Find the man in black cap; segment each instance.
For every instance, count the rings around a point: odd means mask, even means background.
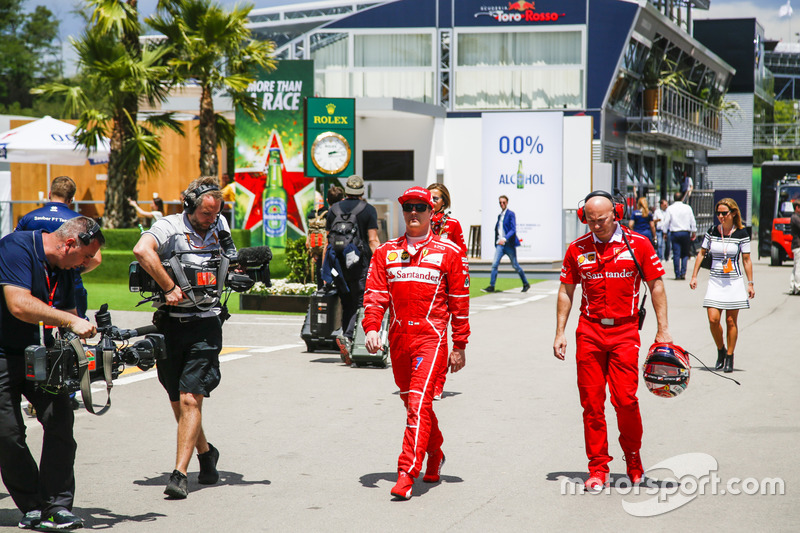
[[[344,189],[346,197],[332,206],[327,215],[328,246],[335,250],[339,264],[344,271],[339,273],[344,277],[348,291],[338,290],[342,306],[342,334],[337,339],[343,363],[350,364],[350,351],[354,335],[357,312],[362,305],[366,282],[366,277],[372,254],[379,246],[377,215],[375,208],[363,200],[364,182],[360,176],[352,175],[347,179]],[[356,229],[352,236],[352,242],[340,249],[336,242],[351,239],[347,235],[350,228]]]

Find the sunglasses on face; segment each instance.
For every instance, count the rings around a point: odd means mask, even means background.
[[[424,203],[406,203],[401,206],[404,212],[409,212],[415,211],[419,213],[426,212],[429,206]]]
[[[716,211],[716,215],[724,217],[729,215],[730,213],[730,211]]]

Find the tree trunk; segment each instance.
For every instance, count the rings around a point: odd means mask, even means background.
[[[218,174],[218,164],[216,147],[217,143],[215,117],[212,96],[210,87],[204,86],[201,93],[199,118],[200,118],[199,130],[200,144],[200,152],[199,167],[201,176],[212,176],[216,177]]]
[[[121,109],[116,110],[110,144],[110,150],[105,199],[104,228],[126,228],[135,227],[137,219],[135,209],[128,204],[127,198],[136,198],[139,170],[139,158],[131,158],[123,159],[125,153],[130,151],[130,147],[134,140],[134,124],[130,124],[129,117],[136,121],[138,113],[138,100],[136,96],[130,96],[126,100]],[[121,40],[131,58],[141,59],[141,47],[138,34],[134,31],[130,31],[123,34]],[[136,10],[138,0],[126,0],[126,3]]]
[[[127,198],[136,198],[139,168],[137,159],[133,159],[129,162],[123,161],[123,153],[125,149],[125,145],[132,142],[133,134],[133,128],[124,114],[120,113],[114,118],[114,125],[110,142],[110,150],[105,200],[104,228],[126,228],[135,227],[137,220],[135,209],[128,202]],[[136,106],[131,116],[136,116]]]

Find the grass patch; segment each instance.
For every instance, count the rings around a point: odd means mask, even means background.
[[[137,307],[137,303],[142,299],[138,293],[131,293],[128,289],[127,284],[113,283],[90,283],[84,282],[88,295],[89,318],[93,319],[95,311],[104,303],[108,303],[110,310],[150,312],[154,310],[149,302]],[[228,301],[228,308],[231,313],[260,314],[303,314],[299,313],[266,312],[262,311],[242,311],[239,307],[239,294],[234,292]]]
[[[484,277],[470,276],[470,298],[487,295],[488,293],[482,292],[482,289],[490,285],[490,277]],[[503,291],[522,287],[522,283],[517,276],[517,278],[506,278],[498,277],[496,281],[495,288],[498,291]],[[528,282],[532,285],[545,280],[538,279],[529,279]]]
[[[137,303],[142,299],[138,293],[132,293],[128,290],[127,283],[102,283],[85,280],[84,284],[88,292],[88,305],[90,312],[90,318],[93,318],[93,313],[104,303],[108,303],[110,310],[131,311],[149,311],[153,309],[148,302],[137,307]],[[489,285],[490,277],[471,277],[470,284],[470,298],[486,295],[481,289]],[[231,313],[262,314],[288,314],[279,312],[249,311],[240,311],[238,293],[233,293],[228,301],[228,308]],[[495,287],[499,291],[508,290],[521,287],[522,283],[519,279],[509,278],[498,278]],[[543,280],[530,279],[529,283],[534,284]]]

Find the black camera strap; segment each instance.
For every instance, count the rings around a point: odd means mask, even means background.
[[[89,368],[89,362],[82,344],[79,337],[70,334],[69,343],[77,355],[77,361],[81,394],[86,411],[99,416],[105,414],[110,408],[111,403],[110,396],[110,392],[113,385],[112,378],[113,350],[102,349],[102,357],[104,376],[107,387],[107,401],[104,407],[100,411],[95,412],[92,400],[91,384]]]
[[[645,306],[647,298],[647,283],[643,271],[627,238],[624,229],[620,228],[623,240],[625,242],[626,246],[630,253],[636,267],[641,277],[642,283],[644,287],[644,293],[638,313],[639,315],[639,330],[642,329],[646,311]]]

